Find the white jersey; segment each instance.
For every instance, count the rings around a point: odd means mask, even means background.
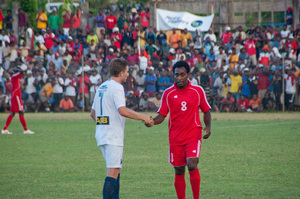
[[[110,79],[99,86],[95,94],[94,100],[92,108],[95,112],[96,124],[96,131],[95,136],[98,146],[107,144],[112,145],[120,146],[124,146],[124,138],[125,118],[119,114],[118,109],[119,108],[126,105],[125,100],[125,95],[123,86],[115,81]]]

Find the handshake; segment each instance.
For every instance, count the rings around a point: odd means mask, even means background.
[[[151,127],[154,125],[154,121],[152,117],[150,116],[151,117],[145,116],[144,121],[143,119],[143,123],[146,125],[144,126]]]

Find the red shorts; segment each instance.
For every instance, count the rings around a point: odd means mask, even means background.
[[[23,111],[23,106],[22,101],[20,96],[16,96],[12,98],[11,99],[11,106],[10,111],[13,113],[20,113],[18,112]]]
[[[169,161],[173,166],[177,167],[181,166],[185,166],[187,163],[187,159],[189,158],[193,158],[197,157],[198,158],[200,154],[202,140],[194,140],[185,145],[170,145],[169,157]]]

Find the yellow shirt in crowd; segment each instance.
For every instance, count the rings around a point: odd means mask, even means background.
[[[40,29],[46,29],[47,27],[47,22],[44,22],[40,20],[42,18],[47,21],[48,19],[47,20],[47,15],[44,13],[42,13],[39,18],[41,18],[37,20],[37,28]],[[38,13],[36,16],[37,19],[38,15]]]
[[[235,75],[230,75],[231,82],[231,86],[230,91],[232,93],[239,92],[240,85],[242,84],[242,77],[240,75],[234,76]]]

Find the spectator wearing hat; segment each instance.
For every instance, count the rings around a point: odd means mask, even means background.
[[[115,15],[114,17],[114,13],[111,11],[109,15],[110,16],[107,16],[105,20],[106,24],[107,34],[111,35],[113,33],[113,29],[114,29],[117,23],[117,19]]]
[[[138,109],[138,102],[137,98],[134,94],[134,92],[135,91],[132,90],[128,91],[128,96],[126,98],[126,107],[135,111]]]
[[[149,8],[146,8],[142,9],[142,10],[139,15],[141,19],[141,25],[144,30],[146,30],[149,26],[149,21],[150,17]]]
[[[60,16],[57,15],[57,11],[56,7],[54,7],[50,16],[49,17],[48,22],[48,26],[55,35],[58,34],[58,29],[59,31],[61,21]]]
[[[63,16],[63,34],[69,36],[69,32],[72,26],[72,19],[70,11],[70,9],[66,9],[65,12],[65,14]]]
[[[262,52],[260,52],[259,61],[259,63],[265,66],[268,66],[270,61],[270,53],[268,52],[269,50],[268,46],[266,45],[262,48]]]
[[[220,38],[224,44],[228,44],[230,40],[230,37],[232,37],[232,33],[229,31],[231,30],[229,26],[228,25],[225,29],[225,32],[223,32]]]
[[[114,54],[114,49],[113,48],[109,48],[108,53],[106,57],[106,58],[109,62],[113,59],[118,57]]]
[[[36,16],[37,25],[37,29],[42,30],[42,29],[46,29],[47,27],[47,23],[48,19],[46,14],[44,13],[42,8],[39,8],[38,13]]]
[[[139,19],[139,17],[137,13],[137,9],[136,8],[132,8],[131,10],[131,14],[128,21],[129,23],[130,28],[133,27],[135,28],[138,27]]]

